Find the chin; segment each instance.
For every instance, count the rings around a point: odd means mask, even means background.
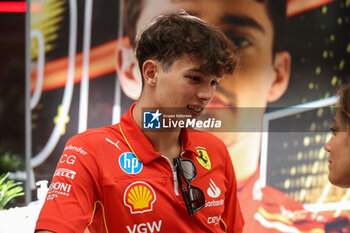
[[[335,186],[342,188],[350,188],[350,180],[344,181],[345,180],[340,180],[336,178],[331,176],[332,175],[329,175],[329,179],[330,183],[334,185]]]

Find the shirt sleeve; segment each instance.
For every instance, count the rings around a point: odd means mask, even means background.
[[[221,221],[225,228],[227,233],[239,233],[243,232],[244,221],[240,206],[237,193],[237,183],[235,174],[232,162],[226,148],[225,150],[227,154],[226,158],[226,175],[228,183],[227,186],[227,190],[225,200],[225,207],[224,212],[222,215]]]
[[[83,232],[87,225],[91,220],[94,210],[94,204],[100,195],[99,180],[99,173],[98,162],[92,151],[90,150],[86,139],[79,135],[73,137],[67,142],[54,173],[45,202],[39,216],[35,230],[47,230],[55,232]]]

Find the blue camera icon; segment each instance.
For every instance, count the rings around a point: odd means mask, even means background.
[[[143,128],[146,129],[160,129],[161,127],[161,114],[158,109],[157,111],[147,111],[143,112]]]

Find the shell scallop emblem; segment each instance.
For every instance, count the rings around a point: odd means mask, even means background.
[[[148,212],[153,210],[153,205],[156,200],[156,196],[154,191],[152,187],[148,184],[144,182],[140,181],[132,183],[128,186],[124,193],[124,204],[129,207],[130,210],[132,214]]]

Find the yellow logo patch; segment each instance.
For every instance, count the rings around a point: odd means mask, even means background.
[[[196,147],[197,153],[198,151],[198,156],[196,156],[197,161],[206,169],[209,170],[211,169],[211,162],[208,154],[206,150],[206,148],[200,147]]]
[[[124,194],[124,204],[130,208],[131,214],[148,212],[153,210],[153,204],[156,200],[156,196],[154,191],[152,187],[148,184],[144,182],[140,181],[132,183],[125,191]]]

